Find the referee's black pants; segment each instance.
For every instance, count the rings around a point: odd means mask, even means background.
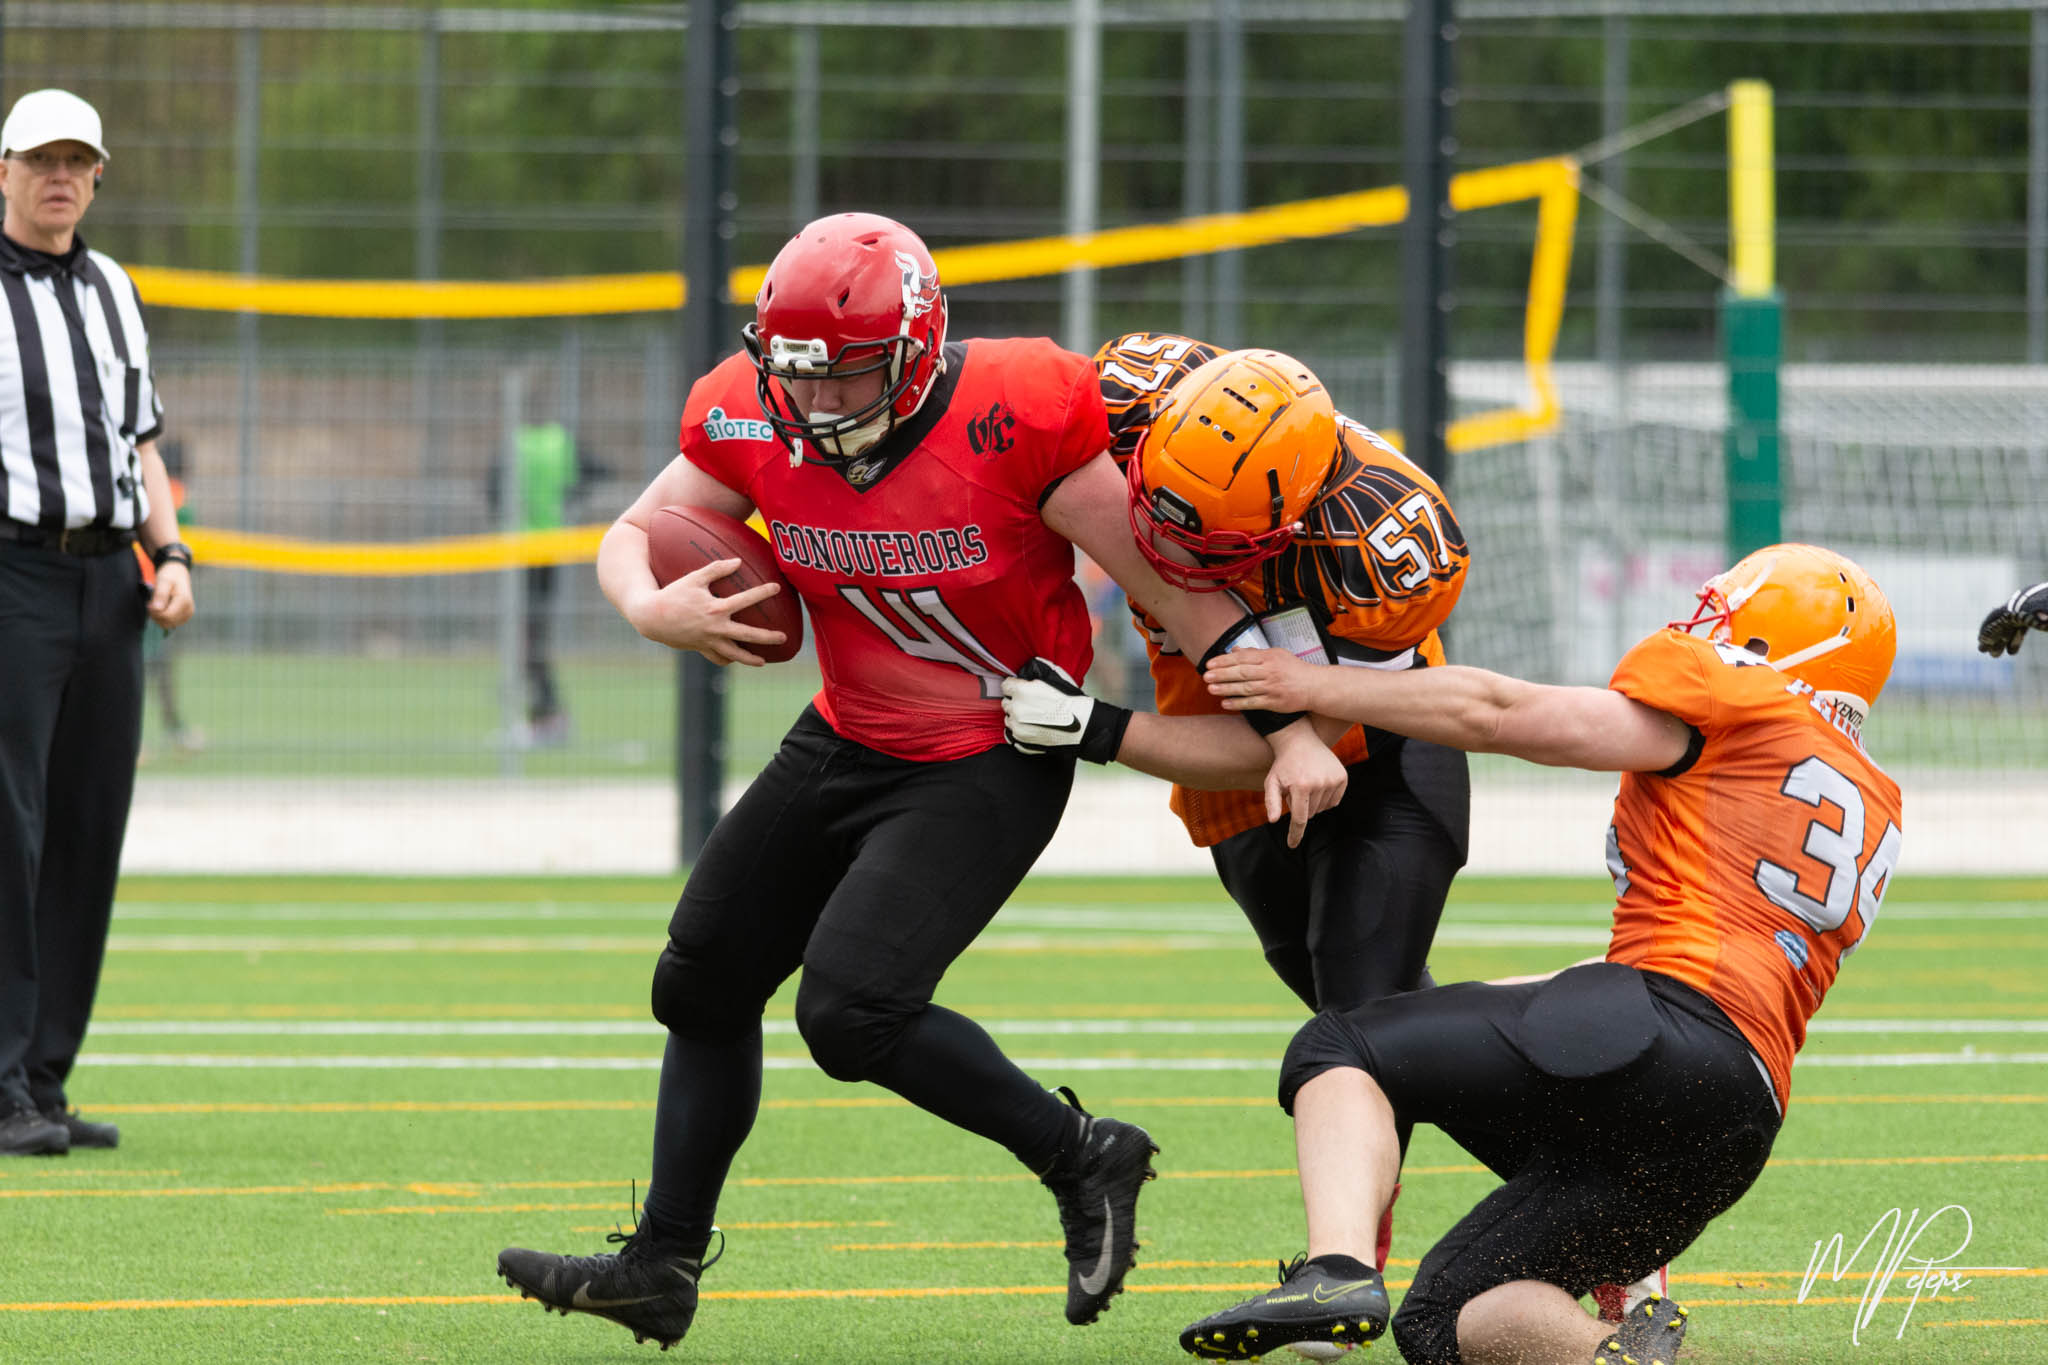
[[[142,711],[141,629],[147,620],[138,564],[130,549],[90,557],[0,541],[0,1111],[28,1104],[46,1110],[66,1104],[64,1085],[86,1031],[103,959],[139,747]]]

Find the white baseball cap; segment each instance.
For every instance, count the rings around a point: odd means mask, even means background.
[[[102,143],[102,124],[98,112],[87,101],[65,90],[50,88],[29,92],[16,101],[0,129],[0,154],[10,155],[60,141],[71,140],[86,144],[104,161],[110,159]]]

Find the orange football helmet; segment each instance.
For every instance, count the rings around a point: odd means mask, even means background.
[[[1897,630],[1893,610],[1881,589],[1859,565],[1839,553],[1812,545],[1789,543],[1759,549],[1708,582],[1700,590],[1698,608],[1690,620],[1670,624],[1687,632],[1707,624],[1712,641],[1750,648],[1773,667],[1812,686],[1818,694],[1852,707],[1859,723],[1885,687],[1895,658]]]
[[[1241,350],[1222,354],[1183,377],[1159,403],[1137,452],[1127,462],[1130,521],[1139,546],[1162,579],[1190,591],[1219,591],[1285,547],[1333,468],[1339,444],[1334,407],[1325,388],[1305,365],[1275,350]],[[1160,540],[1195,556],[1192,566],[1160,552]]]

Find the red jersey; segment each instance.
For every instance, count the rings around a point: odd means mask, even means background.
[[[1257,566],[1229,589],[1260,619],[1271,643],[1322,662],[1392,668],[1444,663],[1438,631],[1462,592],[1470,550],[1444,494],[1428,476],[1369,428],[1339,414],[1339,456],[1330,478],[1303,518],[1304,530],[1279,555]],[[1181,378],[1223,352],[1216,347],[1174,334],[1134,332],[1105,343],[1094,356],[1113,435],[1112,453],[1122,461],[1136,453],[1159,398]],[[1195,663],[1178,652],[1158,624],[1134,608],[1134,619],[1146,637],[1159,712],[1170,715],[1224,713],[1220,701],[1209,694]],[[1262,792],[1207,791],[1175,786],[1170,803],[1196,845],[1205,847],[1266,822]],[[1368,733],[1354,725],[1332,749],[1347,766],[1369,758]]]
[[[761,414],[754,369],[744,353],[730,357],[692,387],[681,425],[681,454],[758,508],[779,562],[810,616],[824,684],[814,703],[838,734],[896,757],[932,761],[964,757],[1004,742],[1000,680],[1039,655],[1082,677],[1091,659],[1090,626],[1070,543],[1044,523],[1039,507],[1052,486],[1103,451],[1108,442],[1106,418],[1089,361],[1042,339],[982,340],[946,346],[946,369],[919,414],[867,454],[838,464],[807,458],[797,468]]]
[[[1674,774],[1624,773],[1608,838],[1608,860],[1618,897],[1608,959],[1678,978],[1714,1000],[1743,1033],[1766,1066],[1782,1107],[1789,1097],[1791,1062],[1838,969],[1876,919],[1900,851],[1901,789],[1866,755],[1854,725],[1804,683],[1779,673],[1745,650],[1666,628],[1640,642],[1620,661],[1610,687],[1691,725],[1701,736],[1696,758]]]

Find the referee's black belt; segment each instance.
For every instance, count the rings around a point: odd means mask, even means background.
[[[29,547],[52,549],[64,554],[85,557],[106,555],[125,549],[135,541],[133,530],[96,526],[69,528],[47,528],[0,517],[0,542],[10,542]]]

